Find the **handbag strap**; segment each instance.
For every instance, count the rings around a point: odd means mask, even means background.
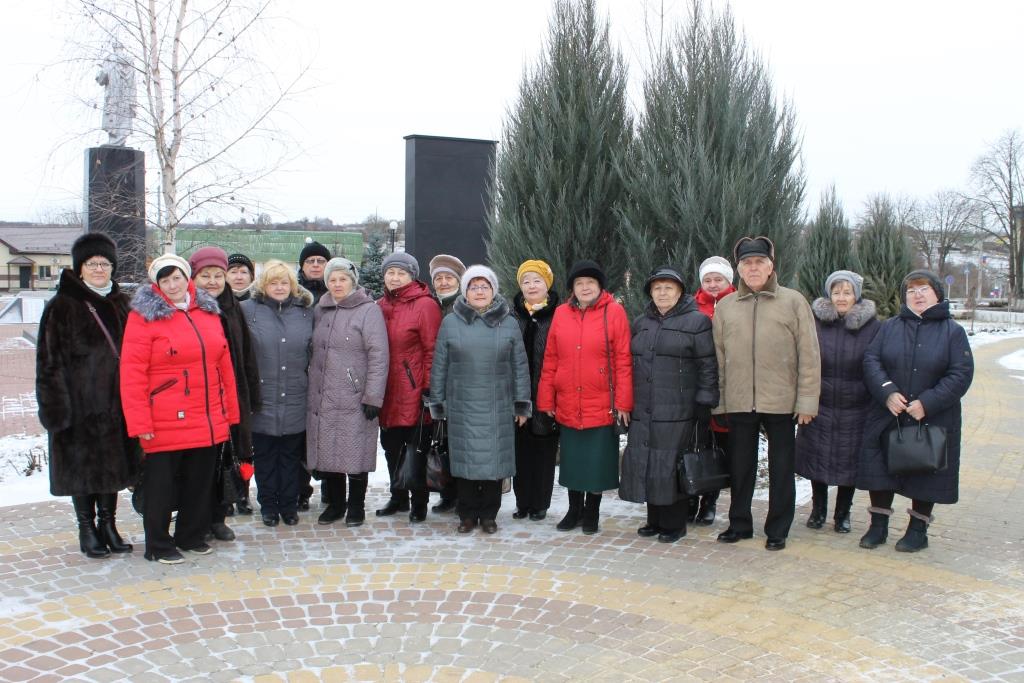
[[[610,395],[610,412],[614,417],[615,413],[615,388],[612,374],[611,355],[610,343],[608,331],[608,307],[606,304],[603,310],[603,325],[606,353],[606,364]]]
[[[120,360],[119,353],[111,335],[99,316],[97,311],[91,302],[86,301],[85,304],[102,331],[109,345],[116,360]]]

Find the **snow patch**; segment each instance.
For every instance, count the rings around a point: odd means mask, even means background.
[[[998,363],[1009,370],[1024,371],[1024,349],[1021,349],[998,359]]]

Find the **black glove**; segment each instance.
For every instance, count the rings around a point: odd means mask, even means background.
[[[362,405],[362,409],[366,419],[371,421],[375,419],[379,416],[380,411],[380,407],[374,406],[369,405],[364,403]]]
[[[695,414],[697,422],[705,424],[710,423],[711,419],[711,408],[707,406],[697,405]]]

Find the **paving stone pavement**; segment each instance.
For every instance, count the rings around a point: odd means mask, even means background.
[[[457,536],[452,515],[434,516],[412,528],[405,519],[370,519],[363,528],[317,527],[313,510],[295,527],[266,528],[254,517],[233,517],[237,541],[218,544],[214,553],[170,568],[143,560],[141,522],[123,497],[121,529],[136,543],[136,553],[93,561],[79,554],[68,501],[0,508],[0,680],[167,681],[389,681],[752,680],[821,681],[1024,680],[1024,433],[1020,421],[1021,381],[1002,370],[994,360],[1024,346],[1012,339],[977,350],[978,373],[966,403],[960,504],[938,507],[928,550],[915,555],[895,554],[892,543],[870,552],[856,546],[866,526],[866,495],[858,492],[852,535],[806,529],[807,506],[800,508],[786,551],[766,553],[762,536],[729,547],[714,542],[725,521],[696,529],[677,544],[665,545],[636,537],[644,509],[609,498],[600,534],[558,533],[553,527],[567,503],[560,490],[547,521],[512,521],[512,496],[506,496],[496,535]],[[892,533],[898,539],[907,520],[901,510],[894,518]],[[367,509],[383,503],[384,491],[372,490]],[[754,519],[763,519],[765,505],[757,502]]]

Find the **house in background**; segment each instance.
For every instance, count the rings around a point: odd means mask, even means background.
[[[53,288],[58,281],[61,269],[71,267],[71,245],[82,232],[82,226],[51,225],[9,222],[0,222],[0,291],[46,290]]]

